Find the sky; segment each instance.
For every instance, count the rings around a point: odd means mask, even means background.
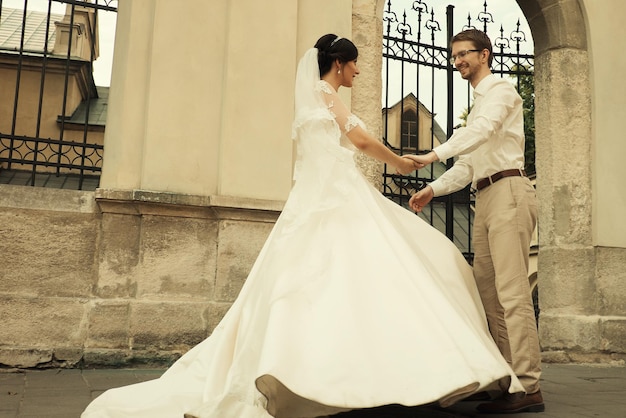
[[[100,56],[94,63],[94,78],[97,86],[109,86],[110,82],[115,32],[116,12],[102,11],[101,9],[98,13],[99,41],[99,46]],[[48,0],[28,0],[27,5],[28,10],[48,12]],[[23,9],[25,0],[2,0],[2,8],[8,8]],[[53,1],[51,12],[54,14],[65,14],[66,7],[72,7],[60,2]],[[117,8],[117,1],[112,1],[111,5]],[[103,0],[99,0],[99,4],[105,4]]]
[[[446,5],[453,5],[453,34],[461,31],[468,22],[469,13],[472,25],[483,31],[483,22],[477,19],[480,13],[484,13],[484,6],[487,2],[487,11],[495,22],[487,24],[487,31],[493,43],[500,34],[501,24],[505,38],[510,38],[511,32],[517,30],[517,22],[520,21],[520,31],[524,33],[526,41],[520,43],[520,53],[532,55],[534,47],[530,30],[524,16],[515,0],[423,0],[419,1],[407,0],[391,0],[391,9],[401,21],[405,12],[413,35],[406,38],[416,41],[417,37],[418,12],[412,9],[414,5],[426,5],[428,13],[422,13],[422,43],[431,43],[431,31],[424,29],[425,23],[434,14],[434,20],[438,22],[440,30],[435,32],[435,45],[444,47],[448,45],[446,22]],[[383,107],[393,105],[410,92],[416,93],[419,81],[419,99],[427,108],[436,114],[435,119],[445,131],[446,127],[446,71],[440,70],[432,71],[426,67],[421,67],[418,80],[415,64],[404,66],[404,91],[400,89],[401,69],[398,61],[390,60],[390,82],[388,103],[386,103],[386,92],[383,92]],[[453,127],[462,122],[460,116],[467,107],[468,103],[467,97],[469,89],[468,84],[455,71],[454,76],[454,86]],[[515,43],[509,42],[510,48],[503,52],[515,53]],[[391,36],[400,36],[392,24]],[[384,86],[386,75],[384,61],[382,75]],[[389,9],[388,2],[385,2],[385,12]],[[384,21],[385,33],[387,25]]]

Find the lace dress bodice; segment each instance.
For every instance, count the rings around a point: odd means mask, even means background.
[[[294,121],[292,137],[297,141],[297,155],[294,176],[295,181],[299,178],[303,167],[307,166],[311,169],[328,170],[328,164],[343,162],[353,165],[353,158],[356,148],[345,135],[357,126],[366,129],[365,124],[355,115],[351,113],[343,103],[337,93],[330,84],[320,79],[315,88],[325,104],[325,108],[309,112]],[[308,162],[314,163],[308,166]]]
[[[353,183],[356,177],[361,176],[354,159],[356,148],[345,135],[358,126],[365,129],[365,124],[355,115],[350,112],[332,86],[322,79],[316,85],[316,90],[326,106],[303,113],[293,123],[293,137],[297,142],[297,155],[294,170],[295,185],[283,211],[284,217],[306,219],[310,213],[335,207],[342,204],[348,195],[354,191]]]

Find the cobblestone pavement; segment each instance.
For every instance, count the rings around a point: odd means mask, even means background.
[[[77,418],[88,403],[106,389],[157,378],[162,374],[164,370],[142,369],[108,369],[90,370],[61,369],[55,370],[0,371],[0,418]],[[560,418],[598,417],[603,418],[626,418],[626,366],[617,366],[544,364],[544,371],[542,379],[542,391],[546,406],[546,412],[537,414],[526,413],[513,415],[517,417]],[[478,414],[475,409],[478,402],[462,402],[446,409],[423,407],[411,408],[385,407],[365,412],[345,414],[347,418],[449,418],[488,417],[497,418],[503,416]],[[222,417],[227,418],[246,418],[242,417]]]

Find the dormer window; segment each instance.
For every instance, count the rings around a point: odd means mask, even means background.
[[[418,144],[417,113],[413,110],[406,110],[403,114],[402,118],[401,133],[401,145],[403,149],[408,149],[417,150]]]

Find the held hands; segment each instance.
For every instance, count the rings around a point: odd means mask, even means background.
[[[434,196],[433,190],[430,186],[426,186],[426,187],[415,194],[410,198],[409,202],[409,206],[416,212],[421,212],[424,206],[430,202]]]
[[[432,151],[424,155],[403,155],[398,164],[397,173],[404,175],[408,174],[415,170],[423,168],[433,162],[438,160],[437,154]],[[428,186],[413,195],[409,201],[409,206],[416,212],[421,212],[424,207],[434,198],[434,192],[431,186]]]
[[[427,154],[421,155],[416,155],[412,154],[406,155],[401,155],[402,159],[410,161],[410,165],[404,161],[398,164],[397,170],[397,174],[406,175],[413,171],[424,168],[426,166],[438,160],[438,158],[435,152],[432,151]]]
[[[411,159],[415,163],[417,168],[420,169],[438,160],[437,154],[433,151],[426,154],[416,155],[402,155],[403,158]]]
[[[411,173],[419,168],[417,164],[412,159],[406,158],[400,158],[397,160],[399,160],[396,167],[396,172],[397,174],[406,175]]]

